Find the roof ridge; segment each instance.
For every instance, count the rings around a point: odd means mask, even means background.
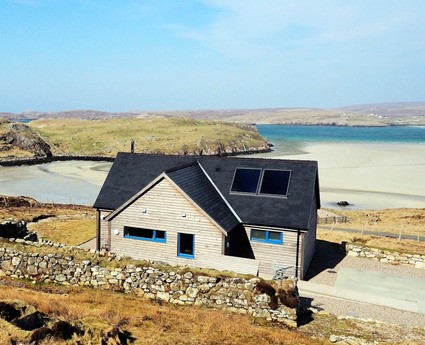
[[[164,170],[164,174],[165,172],[166,174],[172,172],[183,169],[199,164],[199,162],[197,160],[195,161],[181,165],[176,166],[168,169]]]

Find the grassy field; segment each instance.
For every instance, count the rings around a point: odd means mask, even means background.
[[[118,332],[111,344],[256,344],[328,344],[327,340],[331,334],[351,335],[372,341],[376,340],[391,343],[388,339],[398,339],[401,343],[413,334],[420,339],[424,338],[423,330],[403,328],[384,324],[375,324],[352,319],[344,320],[328,314],[316,315],[297,330],[287,330],[278,325],[273,325],[248,317],[211,309],[191,307],[180,307],[148,301],[136,296],[94,289],[37,284],[0,277],[0,300],[27,306],[28,310],[37,310],[48,315],[51,320],[64,320],[84,330],[84,334],[77,335],[67,344],[101,344],[114,329]],[[56,215],[34,224],[34,230],[42,236],[70,244],[80,241],[75,238],[75,232],[80,236],[93,237],[95,230],[93,213],[89,208],[76,206],[42,205],[27,207],[0,207],[0,217],[8,219],[25,219],[29,221],[38,215]],[[22,341],[28,340],[32,332],[21,330],[0,318],[0,343],[10,343],[11,339]],[[77,260],[90,259],[93,263],[110,267],[138,263],[124,260],[115,262],[84,251],[73,251],[71,255]],[[356,241],[364,241],[364,236],[320,229],[317,238],[339,243],[343,240]],[[418,209],[409,210],[387,210],[381,214],[382,225],[389,219],[408,217],[416,220]],[[405,251],[421,252],[425,247],[421,244],[395,240],[399,245],[406,246]],[[21,251],[40,251],[41,248],[6,242],[1,245]],[[367,245],[377,245],[372,240],[380,239],[386,247],[390,247],[391,240],[387,238],[369,236]],[[43,247],[45,253],[68,250],[63,248]],[[43,344],[66,344],[53,340],[46,340]],[[362,211],[356,211],[350,216],[354,217]],[[80,221],[88,221],[85,227]],[[421,344],[412,340],[411,344]]]
[[[311,339],[297,332],[284,329],[278,326],[272,326],[255,322],[252,318],[220,311],[193,307],[176,307],[172,305],[159,305],[136,296],[86,288],[65,288],[49,286],[40,287],[14,283],[9,286],[1,286],[0,291],[0,301],[13,301],[30,306],[48,315],[53,319],[60,319],[78,326],[85,331],[85,335],[77,336],[67,344],[236,344],[257,345],[260,340],[264,344],[298,344],[302,345],[319,344],[324,344],[324,341]],[[12,339],[23,341],[27,339],[32,332],[22,330],[0,319],[0,343],[7,344]],[[107,340],[107,335],[117,324],[124,342],[102,342],[102,338]],[[66,342],[45,342],[45,344],[61,344]],[[9,283],[3,280],[3,285]]]
[[[317,238],[323,240],[330,242],[339,243],[343,241],[350,243],[356,243],[378,248],[408,253],[425,255],[425,209],[419,208],[401,208],[399,209],[369,210],[357,210],[353,211],[337,210],[327,210],[330,214],[334,214],[338,216],[345,216],[349,219],[347,223],[326,224],[319,224],[318,229]],[[379,232],[392,233],[399,236],[401,230],[401,234],[419,235],[422,242],[415,240],[400,240],[383,236],[378,236]],[[364,230],[376,232],[377,235],[363,235],[361,233],[352,233],[336,230],[338,229],[356,229],[360,231]]]
[[[266,143],[253,126],[221,122],[160,118],[152,119],[122,118],[107,120],[56,119],[50,119],[33,121],[29,125],[40,133],[43,138],[50,144],[54,155],[62,154],[115,156],[118,151],[130,151],[130,140],[135,139],[135,152],[176,154],[191,153],[202,153],[207,154],[216,153],[219,144],[225,147],[233,147],[241,149],[245,147],[262,147]]]

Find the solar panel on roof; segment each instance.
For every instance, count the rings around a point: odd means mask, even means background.
[[[234,177],[231,189],[232,193],[233,192],[256,193],[261,171],[261,169],[257,169],[237,168]]]
[[[278,170],[270,170],[264,169],[263,177],[260,189],[260,194],[269,194],[286,196],[287,195],[290,177],[290,171]]]

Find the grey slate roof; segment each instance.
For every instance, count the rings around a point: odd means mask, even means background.
[[[318,181],[318,167],[316,161],[308,161],[212,156],[177,156],[119,153],[116,158],[94,205],[95,208],[115,210],[162,173],[167,171],[172,174],[171,169],[193,163],[198,162],[242,221],[249,224],[308,230],[310,222],[312,202],[316,201],[315,208],[320,208],[320,203]],[[291,170],[291,177],[287,198],[229,193],[236,167]],[[186,189],[189,183],[186,179]]]
[[[232,231],[240,222],[222,197],[212,183],[205,174],[197,161],[182,167],[175,168],[165,171],[166,175],[175,183],[200,207],[217,223],[227,232]]]

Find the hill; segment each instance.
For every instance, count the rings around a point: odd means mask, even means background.
[[[65,156],[101,156],[114,157],[120,151],[129,151],[131,139],[135,141],[135,152],[162,154],[228,154],[266,151],[270,149],[267,141],[260,136],[255,127],[248,125],[186,119],[169,119],[165,118],[143,119],[133,117],[103,120],[63,119],[45,119],[33,121],[27,124],[13,122],[6,120],[0,121],[0,158],[34,157]]]
[[[242,123],[273,124],[327,125],[350,126],[380,126],[403,125],[425,125],[425,102],[401,102],[397,103],[383,103],[347,106],[336,108],[279,108],[257,109],[189,110],[181,111],[146,111],[108,112],[92,110],[72,110],[57,112],[26,112],[18,114],[0,113],[0,115],[11,119],[28,120],[52,118],[104,119],[134,117],[139,118],[189,118],[197,120],[216,120]]]

